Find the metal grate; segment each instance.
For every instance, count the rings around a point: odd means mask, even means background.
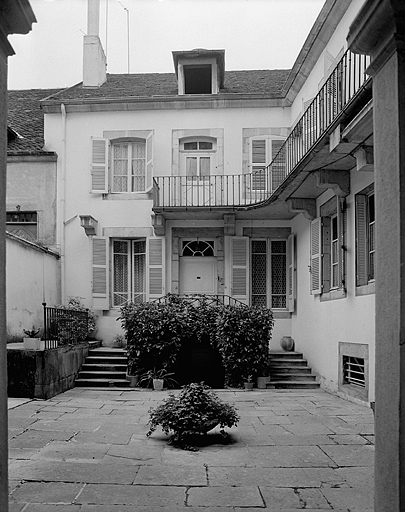
[[[343,380],[345,384],[352,384],[363,388],[366,386],[364,358],[360,358],[351,356],[343,356]]]

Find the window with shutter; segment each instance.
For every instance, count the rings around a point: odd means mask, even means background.
[[[91,189],[92,193],[108,193],[108,155],[109,141],[106,139],[93,137],[92,140],[91,181]]]
[[[249,243],[249,237],[231,237],[231,253],[232,269],[231,282],[232,296],[237,299],[248,304],[249,277],[248,273]]]
[[[295,254],[295,235],[291,234],[287,240],[287,287],[288,309],[291,313],[295,311],[296,289],[296,277]]]
[[[148,238],[148,260],[149,284],[148,288],[149,292],[149,299],[161,297],[164,293],[164,238]]]
[[[109,310],[108,282],[108,241],[106,238],[98,237],[92,237],[92,284],[93,308],[96,309]]]
[[[267,139],[252,139],[251,144],[251,168],[252,178],[251,189],[254,191],[266,191],[266,176],[267,154]]]
[[[273,192],[284,180],[286,176],[286,161],[285,157],[287,148],[283,147],[285,140],[279,140],[273,139],[271,142],[271,148],[272,152],[271,157],[272,162],[271,169],[271,191]]]
[[[355,196],[356,218],[356,286],[364,286],[374,281],[375,275],[375,213],[374,190],[374,186],[372,185]]]
[[[322,291],[322,271],[321,260],[322,256],[321,251],[322,238],[322,234],[321,227],[322,229],[321,219],[317,218],[311,222],[310,239],[310,255],[311,267],[310,265],[311,273],[311,294],[320,294]]]

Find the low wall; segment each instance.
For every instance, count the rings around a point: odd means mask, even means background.
[[[75,379],[88,353],[89,344],[85,342],[74,346],[67,346],[49,350],[40,351],[8,348],[7,353],[8,381],[8,397],[14,397],[48,399],[69,389],[73,388]]]

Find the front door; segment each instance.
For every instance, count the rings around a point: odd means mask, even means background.
[[[216,257],[180,257],[180,294],[216,294]]]

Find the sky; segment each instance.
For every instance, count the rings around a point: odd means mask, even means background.
[[[100,38],[107,55],[107,73],[157,73],[174,72],[172,51],[187,50],[195,48],[225,49],[225,70],[258,69],[287,69],[291,68],[325,0],[100,0]],[[29,0],[37,21],[28,35],[10,35],[9,40],[15,52],[8,60],[8,89],[49,88],[68,87],[82,81],[83,37],[87,31],[87,0]]]

